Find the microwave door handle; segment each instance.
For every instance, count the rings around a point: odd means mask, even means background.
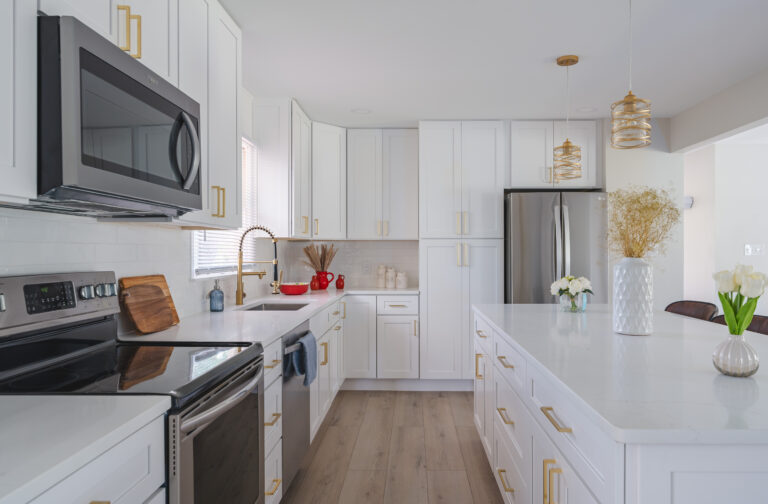
[[[564,276],[564,272],[562,270],[563,261],[562,254],[563,250],[561,240],[562,240],[561,219],[561,209],[560,205],[555,205],[553,209],[555,243],[555,274],[556,276],[555,280],[558,280]]]
[[[564,229],[563,233],[564,253],[564,270],[565,276],[571,276],[571,251],[570,228],[569,210],[567,205],[563,205],[563,225]]]
[[[199,414],[187,419],[183,420],[180,426],[181,433],[186,433],[204,424],[208,423],[217,417],[236,406],[240,402],[245,399],[252,389],[257,386],[259,382],[263,377],[263,367],[255,376],[255,377],[234,393],[215,406]]]
[[[182,111],[181,116],[189,132],[190,137],[192,141],[193,155],[192,163],[188,175],[184,181],[183,190],[188,191],[198,174],[200,166],[201,149],[199,135],[190,116],[186,112]]]

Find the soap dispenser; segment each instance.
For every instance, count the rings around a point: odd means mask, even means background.
[[[222,312],[224,308],[224,294],[219,285],[219,280],[215,280],[214,287],[209,293],[210,303],[210,312]]]

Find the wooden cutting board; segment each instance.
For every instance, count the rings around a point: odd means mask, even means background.
[[[128,316],[133,322],[139,332],[145,334],[161,331],[174,325],[172,310],[165,295],[160,287],[150,284],[139,284],[123,290],[122,295],[123,305]]]
[[[137,285],[153,285],[159,287],[162,291],[172,312],[173,325],[179,324],[179,318],[169,289],[164,275],[144,275],[146,276],[124,277],[118,280],[121,291],[123,291]]]

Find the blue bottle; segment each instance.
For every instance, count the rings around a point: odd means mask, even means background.
[[[210,304],[210,312],[222,312],[224,308],[224,295],[223,291],[219,288],[219,280],[215,280],[214,288],[209,292]]]

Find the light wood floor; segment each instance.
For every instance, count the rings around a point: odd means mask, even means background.
[[[490,504],[503,503],[473,422],[473,405],[471,392],[385,392],[341,391],[337,396],[309,451],[295,480],[281,501],[286,504],[386,503],[401,504],[413,503]]]

